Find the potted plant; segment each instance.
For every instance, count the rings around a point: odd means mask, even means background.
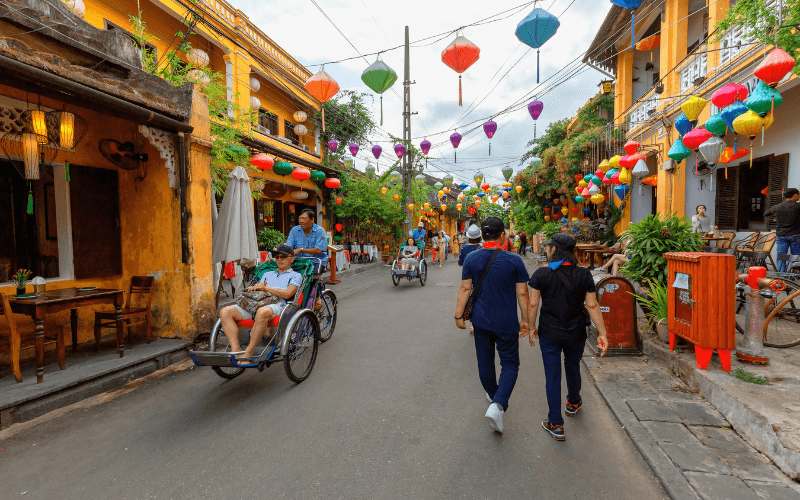
[[[16,285],[16,295],[24,295],[26,292],[26,285],[30,276],[32,273],[32,271],[25,269],[19,269],[16,274],[13,275],[12,278]]]
[[[669,333],[667,325],[668,311],[668,294],[666,285],[660,282],[653,280],[647,280],[647,297],[637,295],[636,298],[649,321],[648,330],[650,329],[649,325],[655,324],[659,339],[665,342],[669,342]]]
[[[257,241],[260,249],[271,249],[281,245],[287,240],[283,233],[275,229],[266,227],[257,234]]]

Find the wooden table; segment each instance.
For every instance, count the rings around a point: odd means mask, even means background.
[[[722,237],[701,236],[701,239],[705,241],[707,246],[711,242],[726,241],[730,240],[728,239],[730,238]],[[718,246],[717,242],[714,246]]]
[[[123,330],[121,309],[124,302],[124,291],[111,289],[96,289],[84,291],[74,288],[69,288],[44,292],[34,298],[26,299],[15,299],[11,297],[10,304],[13,312],[30,316],[35,322],[35,339],[37,383],[43,383],[44,345],[44,317],[48,314],[70,309],[72,344],[73,350],[77,350],[77,308],[101,304],[113,304],[116,311],[116,319],[117,339],[120,357],[124,356]],[[56,335],[57,347],[57,358],[61,369],[65,369],[65,345],[63,331]],[[98,343],[100,338],[95,338]]]
[[[593,256],[593,252],[587,252],[590,250],[598,250],[605,249],[606,247],[589,243],[577,243],[575,249],[578,255],[582,265],[586,265],[586,258],[588,254]]]

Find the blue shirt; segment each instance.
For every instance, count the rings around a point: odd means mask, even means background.
[[[323,254],[315,255],[299,252],[295,257],[300,257],[320,259],[323,266],[327,263],[328,258],[327,253],[327,237],[323,228],[317,224],[313,224],[311,230],[307,236],[302,227],[298,225],[292,228],[287,239],[286,244],[294,249],[305,248],[316,248],[321,250]]]
[[[277,270],[265,272],[259,283],[264,283],[269,287],[286,290],[290,285],[294,285],[299,288],[302,282],[302,276],[291,268],[281,274]],[[281,298],[279,304],[286,305],[286,300]]]
[[[472,323],[476,327],[491,331],[504,338],[510,339],[517,336],[520,328],[517,310],[516,284],[521,283],[527,283],[529,278],[522,259],[518,255],[501,250],[491,267],[484,281],[473,306]],[[477,284],[478,279],[496,249],[479,249],[469,254],[465,260],[462,271],[462,280],[472,279],[473,286]]]
[[[423,239],[426,233],[424,228],[416,228],[412,233],[413,238],[414,237],[415,241],[419,241],[419,240]]]
[[[468,255],[479,248],[480,248],[480,244],[469,244],[464,246],[460,249],[459,256],[458,265],[463,266],[465,260]]]

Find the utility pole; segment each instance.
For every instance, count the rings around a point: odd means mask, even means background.
[[[412,202],[412,194],[411,192],[414,180],[413,173],[411,151],[411,121],[410,88],[411,82],[410,75],[409,27],[405,26],[405,48],[404,71],[404,97],[403,120],[403,140],[406,146],[402,161],[404,185],[406,189],[406,206],[403,212],[407,213],[406,219],[408,223],[404,224],[405,230],[405,237],[407,238],[414,222],[412,211],[408,209],[407,205]]]

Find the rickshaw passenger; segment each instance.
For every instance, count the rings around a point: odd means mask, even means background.
[[[408,239],[401,248],[401,269],[404,271],[412,270],[417,264],[418,256],[420,252],[419,248],[415,244],[414,237],[409,237]]]
[[[269,339],[268,324],[272,318],[281,314],[287,303],[296,293],[302,281],[302,275],[291,268],[294,257],[294,251],[289,245],[282,245],[274,251],[278,269],[264,273],[259,283],[246,289],[249,291],[264,291],[276,295],[280,300],[276,303],[259,308],[256,312],[254,324],[251,330],[249,344],[242,355],[237,357],[245,358],[252,356],[258,342],[266,335]],[[222,309],[220,313],[223,331],[228,332],[238,332],[237,322],[253,318],[250,313],[237,305],[231,305]],[[227,336],[232,352],[239,352],[241,348],[237,334]]]

